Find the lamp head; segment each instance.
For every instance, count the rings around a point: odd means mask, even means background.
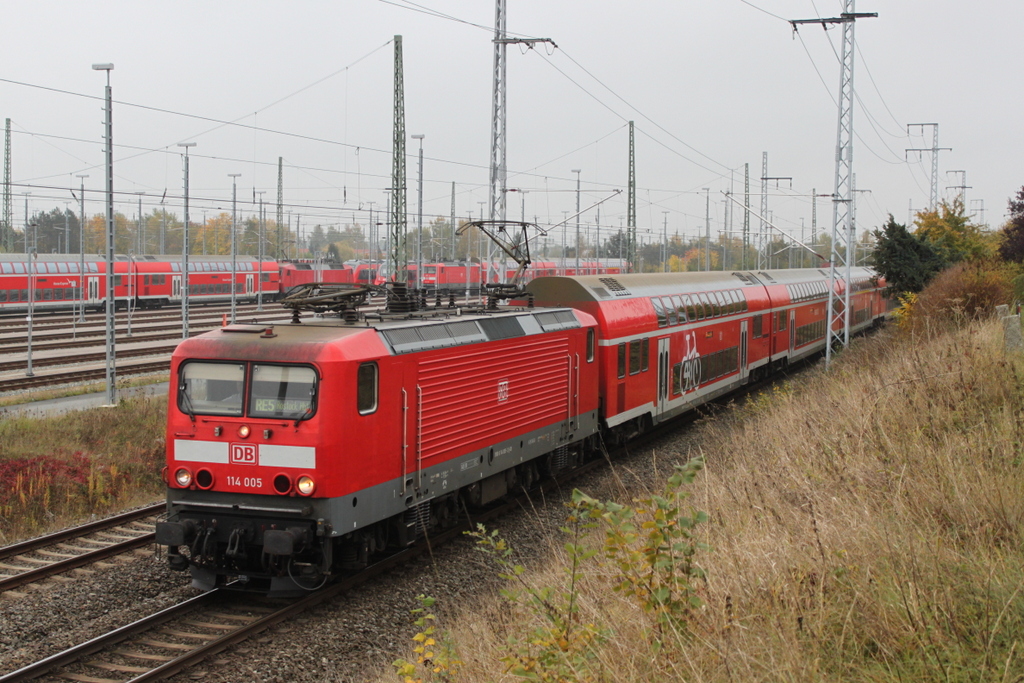
[[[97,70],[110,71],[114,69],[114,65],[111,63],[97,63],[92,65],[92,70]]]

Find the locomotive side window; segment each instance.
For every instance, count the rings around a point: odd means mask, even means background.
[[[377,409],[378,395],[377,367],[376,363],[364,363],[358,367],[357,384],[357,407],[360,415],[364,415],[372,413]]]
[[[243,404],[245,368],[244,364],[189,362],[182,365],[179,375],[178,398],[178,406],[181,411],[190,415],[200,414],[207,415],[241,416]]]
[[[312,368],[301,366],[286,366],[254,364],[252,371],[250,397],[248,415],[252,417],[277,418],[299,420],[311,417],[315,411],[315,403],[317,380],[316,373]]]
[[[595,355],[596,337],[594,329],[589,329],[587,333],[587,347],[586,359],[588,363],[593,362]]]
[[[626,373],[626,344],[621,342],[618,346],[618,359],[617,374],[618,378],[624,378]]]

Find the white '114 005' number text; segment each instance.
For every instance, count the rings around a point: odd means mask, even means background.
[[[262,479],[254,477],[246,477],[228,476],[227,481],[228,485],[233,487],[262,488]]]

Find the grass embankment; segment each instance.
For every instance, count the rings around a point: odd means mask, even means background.
[[[4,544],[73,524],[93,514],[104,514],[158,499],[162,490],[161,473],[164,462],[165,398],[127,398],[114,408],[95,408],[52,417],[5,417],[0,420],[0,543]]]
[[[660,462],[705,457],[706,469],[697,476],[679,512],[706,511],[709,521],[696,525],[693,539],[708,545],[693,556],[702,573],[657,565],[655,554],[582,557],[578,547],[609,548],[607,517],[581,541],[566,536],[568,550],[555,547],[549,566],[528,570],[509,585],[535,588],[439,624],[451,632],[448,642],[431,632],[433,672],[421,665],[404,670],[426,680],[686,681],[1018,681],[1024,679],[1024,537],[1024,357],[1003,351],[1001,327],[993,320],[942,333],[888,331],[853,345],[828,371],[816,370],[699,427],[693,451],[657,453]],[[615,490],[586,492],[593,497],[651,510],[636,501],[653,493],[623,486]],[[702,604],[695,608],[660,598],[685,598],[688,584]],[[651,515],[637,514],[638,548],[655,527],[639,528]],[[684,537],[675,554],[680,558],[696,546]],[[639,592],[630,576],[647,580],[652,593]]]

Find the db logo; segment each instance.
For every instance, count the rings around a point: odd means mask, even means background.
[[[258,465],[258,452],[256,444],[238,443],[231,443],[229,453],[229,464],[246,465]]]
[[[497,393],[497,398],[498,402],[504,402],[508,400],[509,394],[509,384],[507,380],[498,382]]]

